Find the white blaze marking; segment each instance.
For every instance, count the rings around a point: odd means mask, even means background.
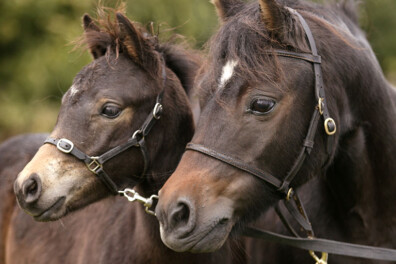
[[[219,85],[219,89],[223,88],[227,82],[228,81],[230,80],[233,74],[234,70],[238,63],[238,61],[234,60],[229,60],[223,67]]]
[[[72,85],[70,89],[70,98],[74,97],[79,91],[77,87],[74,85]]]

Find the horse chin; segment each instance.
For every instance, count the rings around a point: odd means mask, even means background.
[[[199,228],[195,228],[187,237],[178,237],[172,233],[165,233],[161,224],[160,229],[161,238],[165,245],[173,250],[177,252],[184,252],[188,251],[194,253],[206,253],[215,251],[221,248],[227,239],[233,227],[234,223],[232,220],[225,218],[213,221],[209,221],[205,224],[200,226]]]
[[[32,215],[35,220],[37,221],[44,222],[53,221],[57,220],[67,214],[67,212],[65,204],[66,197],[62,196],[57,199],[54,203],[42,212],[38,214],[34,215]]]

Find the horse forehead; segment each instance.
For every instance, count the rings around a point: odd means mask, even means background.
[[[66,102],[68,102],[72,104],[76,103],[79,99],[83,92],[84,91],[83,87],[84,86],[80,83],[77,82],[72,84],[68,91],[62,99],[62,104]]]
[[[225,86],[233,76],[235,67],[238,65],[238,61],[233,59],[231,59],[226,62],[222,68],[222,70],[219,83],[218,90],[220,90],[225,87]]]

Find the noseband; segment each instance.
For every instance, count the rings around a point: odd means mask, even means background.
[[[121,194],[129,198],[128,193],[134,193],[134,191],[130,189],[126,189],[123,191],[119,191],[117,186],[105,171],[103,167],[104,163],[127,150],[133,147],[136,147],[140,149],[144,162],[144,166],[142,174],[143,176],[145,174],[149,165],[149,158],[146,146],[145,139],[155,124],[161,117],[163,110],[162,101],[167,77],[165,63],[164,59],[162,57],[162,90],[158,95],[156,99],[156,103],[153,109],[139,129],[135,131],[127,142],[111,149],[99,156],[90,156],[77,148],[72,141],[64,138],[58,139],[48,137],[43,144],[51,144],[56,146],[58,150],[66,154],[69,154],[84,162],[89,170],[98,177],[107,188],[113,195]]]
[[[284,244],[302,249],[307,249],[312,257],[320,264],[327,263],[328,253],[366,258],[386,260],[396,260],[396,250],[352,244],[329,240],[314,238],[314,233],[310,222],[303,206],[297,194],[290,186],[290,184],[300,170],[306,158],[313,149],[315,136],[320,118],[321,116],[323,120],[324,129],[327,135],[327,154],[331,157],[334,141],[334,135],[336,132],[336,123],[329,113],[327,105],[321,68],[321,56],[319,56],[315,41],[308,25],[305,20],[296,10],[289,8],[290,11],[298,17],[307,37],[311,50],[311,54],[307,53],[299,53],[276,49],[264,52],[267,54],[307,61],[313,64],[315,84],[315,93],[317,104],[311,118],[308,131],[299,154],[286,176],[282,181],[269,173],[255,167],[249,165],[243,161],[200,144],[188,143],[185,150],[195,151],[220,161],[254,176],[273,187],[281,196],[284,200],[284,205],[300,226],[306,233],[308,238],[301,238],[298,234],[291,226],[284,216],[284,214],[277,206],[276,210],[285,226],[296,238],[277,234],[253,228],[247,228],[245,235]],[[320,258],[312,251],[322,251],[322,257]]]

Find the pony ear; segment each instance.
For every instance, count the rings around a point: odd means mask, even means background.
[[[228,18],[234,15],[238,12],[240,8],[243,4],[243,2],[239,0],[211,0],[211,3],[215,5],[217,13],[222,22],[223,21],[224,21]]]
[[[278,37],[282,39],[285,38],[287,33],[289,29],[286,27],[289,25],[288,20],[292,17],[288,9],[278,4],[276,0],[259,0],[261,11],[262,18],[268,32],[272,34],[272,36]]]
[[[305,49],[309,49],[308,44],[305,39],[305,32],[300,23],[293,10],[289,8],[278,3],[277,0],[259,0],[261,16],[267,30],[271,38],[279,42],[284,44]]]
[[[88,41],[93,38],[89,38],[92,34],[96,34],[101,31],[100,30],[99,28],[88,14],[84,14],[83,19],[83,27],[85,32],[85,36],[87,40],[86,42],[87,42],[90,52],[94,59],[96,59],[102,56],[106,53],[107,46],[103,43],[93,42]]]
[[[84,14],[83,19],[83,25],[84,31],[95,31],[99,32],[100,31],[99,27],[95,24],[91,17],[87,14]]]
[[[155,50],[154,46],[150,41],[145,39],[141,32],[121,13],[117,13],[116,16],[119,23],[120,31],[124,38],[122,41],[125,50],[124,50],[133,61],[144,68],[146,70],[151,73],[158,74],[160,67],[160,61],[159,54]]]

